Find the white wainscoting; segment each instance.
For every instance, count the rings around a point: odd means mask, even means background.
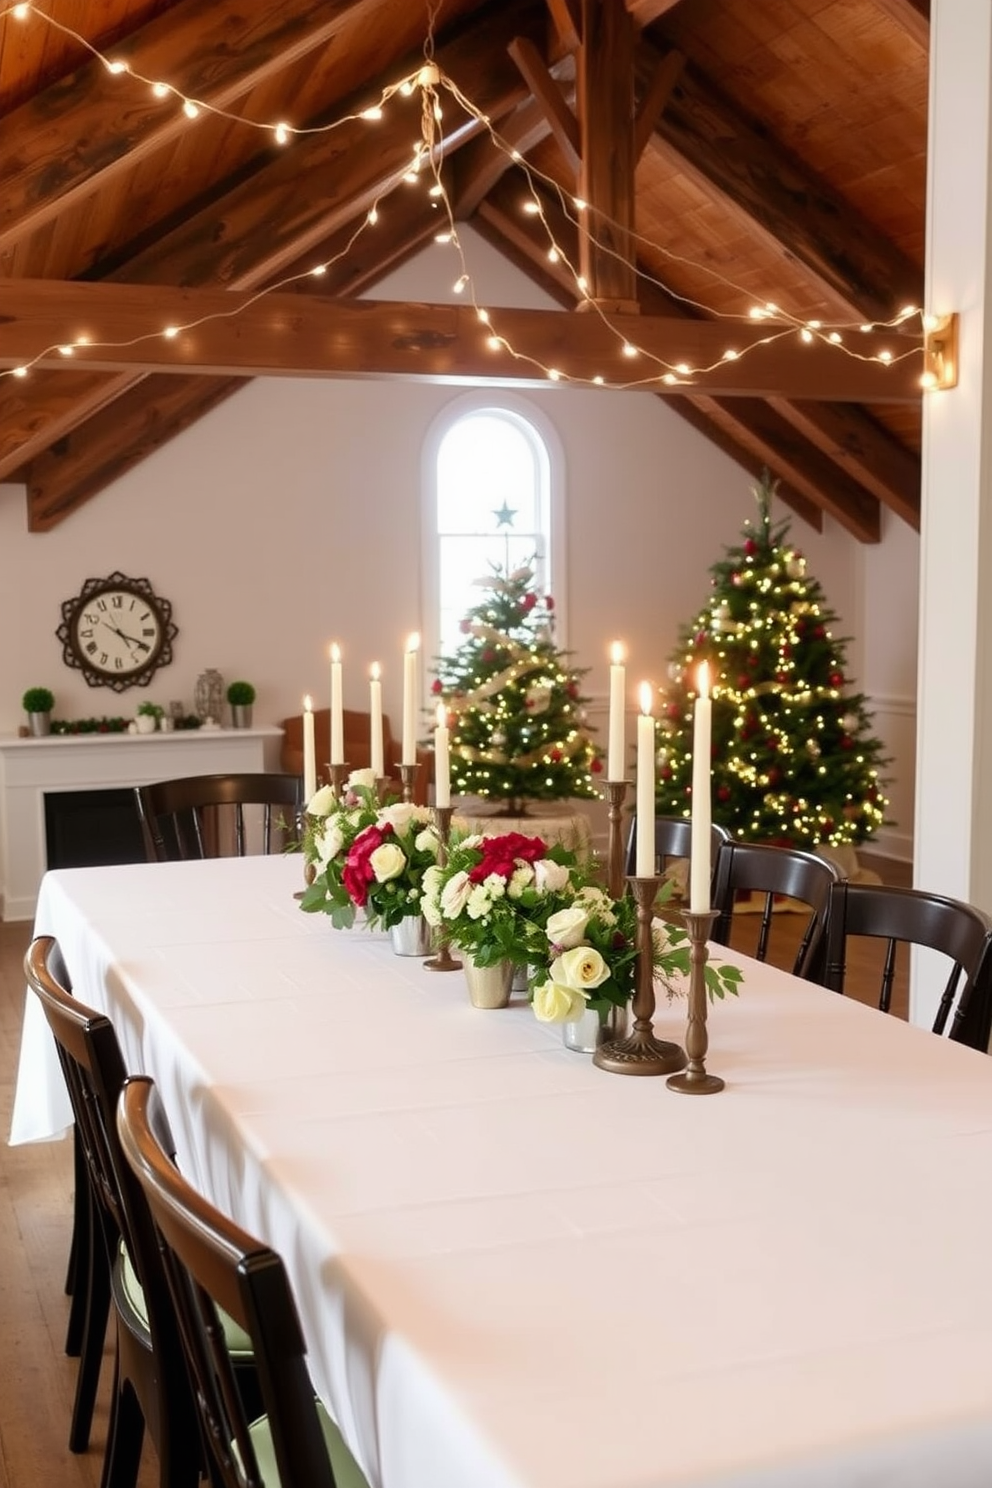
[[[213,773],[263,770],[266,741],[281,737],[282,729],[267,727],[247,730],[207,729],[147,734],[52,736],[45,738],[0,737],[0,916],[5,920],[33,919],[38,889],[47,866],[44,798],[46,793],[124,788],[163,779]]]
[[[891,825],[882,827],[872,841],[872,850],[891,858],[911,863],[914,856],[915,777],[917,709],[915,697],[910,695],[866,694],[866,705],[873,718],[872,733],[883,741],[885,754],[891,759],[887,788]]]

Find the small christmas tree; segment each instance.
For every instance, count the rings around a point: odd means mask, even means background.
[[[690,814],[692,718],[697,663],[708,660],[713,693],[712,763],[713,817],[739,838],[800,846],[852,844],[864,840],[883,823],[887,803],[880,789],[881,743],[871,736],[864,696],[852,690],[846,674],[844,643],[831,633],[837,617],[826,605],[821,585],[807,574],[805,557],[788,541],[788,522],[772,527],[769,508],[775,489],[767,474],[754,490],[760,512],[757,526],[746,523],[743,542],[711,568],[713,592],[708,604],[682,632],[669,668],[671,680],[659,725],[658,814]]]
[[[552,800],[596,795],[592,776],[601,769],[598,751],[584,725],[584,698],[579,684],[583,671],[570,666],[553,642],[554,608],[552,596],[539,597],[533,587],[533,569],[525,566],[509,573],[496,567],[493,576],[475,581],[487,594],[460,622],[466,639],[453,655],[440,658],[432,691],[450,710],[452,787],[456,791],[506,801],[508,814],[519,814],[527,800]]]

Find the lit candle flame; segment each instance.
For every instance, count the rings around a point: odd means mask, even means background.
[[[616,641],[612,643],[611,652],[611,657],[612,663],[618,665],[622,663],[624,659],[624,648],[622,642]]]
[[[642,682],[639,688],[641,713],[649,717],[652,713],[653,701],[653,685],[649,682]]]

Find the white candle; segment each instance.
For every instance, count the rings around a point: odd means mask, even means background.
[[[614,642],[611,649],[612,662],[610,670],[609,719],[607,772],[607,781],[618,782],[625,778],[625,682],[624,651],[621,643]]]
[[[640,688],[641,712],[637,720],[636,835],[635,873],[637,877],[652,877],[655,873],[655,726],[652,711],[653,687],[645,681]]]
[[[304,804],[308,805],[317,789],[314,719],[311,695],[306,695],[303,700],[303,786]]]
[[[371,729],[370,750],[370,764],[372,770],[377,780],[385,776],[384,761],[382,692],[380,665],[376,662],[370,667],[370,725]]]
[[[693,715],[692,782],[692,814],[690,880],[690,912],[705,913],[710,909],[711,847],[711,724],[712,704],[709,694],[709,666],[703,661],[697,671],[697,695]]]
[[[330,764],[337,765],[344,763],[343,705],[342,690],[342,668],[340,647],[335,643],[330,647],[331,665],[330,748]]]
[[[413,633],[408,637],[404,660],[403,719],[402,742],[402,764],[412,765],[416,763],[416,712],[418,689],[418,656],[420,644],[420,637],[418,633]]]
[[[439,807],[450,807],[451,802],[450,783],[450,761],[449,732],[445,707],[442,702],[437,708],[437,723],[434,740],[435,762],[435,804]]]

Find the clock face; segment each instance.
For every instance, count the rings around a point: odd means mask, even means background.
[[[81,670],[90,686],[106,686],[118,692],[147,683],[158,668],[172,661],[171,643],[178,630],[171,622],[171,604],[155,595],[147,579],[131,579],[116,571],[105,579],[88,579],[79,595],[62,603],[62,622],[56,633],[63,644],[63,658],[67,665]]]

